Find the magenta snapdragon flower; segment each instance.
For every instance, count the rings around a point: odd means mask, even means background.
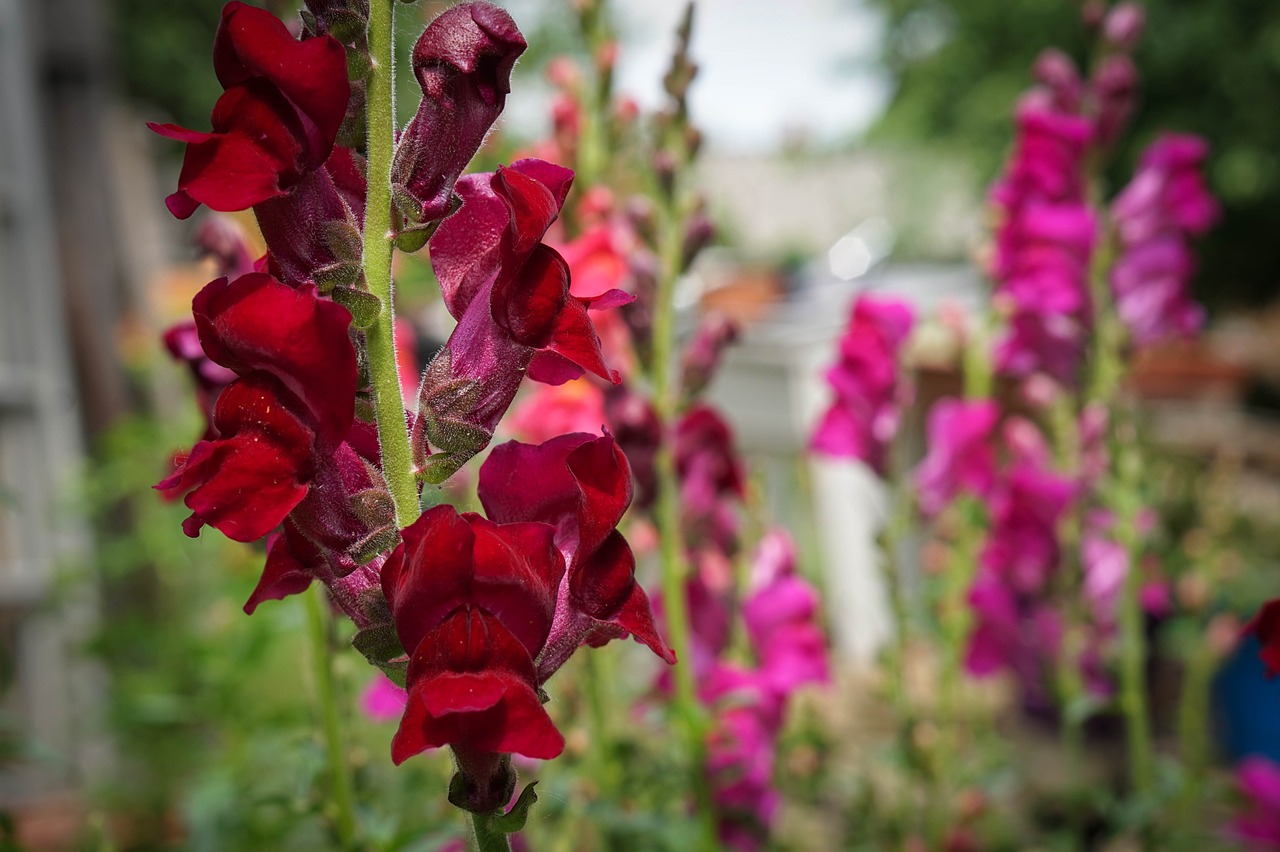
[[[1118,312],[1138,346],[1169,337],[1193,335],[1203,326],[1204,310],[1190,298],[1189,284],[1196,267],[1189,240],[1206,232],[1219,217],[1219,208],[1205,184],[1201,171],[1208,151],[1206,143],[1196,136],[1168,134],[1159,137],[1144,153],[1133,178],[1112,204],[1111,211],[1121,252],[1111,272],[1110,284]]]
[[[905,385],[900,381],[898,355],[914,323],[913,311],[905,302],[887,297],[863,295],[855,301],[847,328],[838,345],[838,360],[825,375],[836,397],[823,415],[809,442],[811,449],[823,455],[862,460],[878,473],[885,473],[887,447],[898,427],[900,411],[905,401]]]

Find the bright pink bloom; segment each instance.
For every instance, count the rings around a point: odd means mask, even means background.
[[[192,131],[172,125],[148,124],[154,132],[188,144],[178,190],[166,200],[175,217],[187,219],[202,203],[221,211],[242,210],[281,195],[328,159],[347,107],[349,89],[345,48],[336,40],[326,36],[296,42],[283,23],[268,12],[233,0],[224,7],[214,46],[214,68],[225,91],[212,112],[213,132]]]
[[[1236,782],[1247,804],[1231,823],[1231,834],[1250,850],[1280,850],[1280,766],[1261,756],[1252,756],[1243,760],[1236,768]]]
[[[1021,376],[1043,371],[1064,382],[1072,382],[1082,350],[1084,334],[1091,320],[1088,286],[1088,270],[1096,232],[1095,219],[1085,200],[1083,162],[1093,132],[1088,121],[1064,109],[1070,106],[1059,94],[1056,104],[1045,92],[1032,92],[1018,107],[1015,149],[1003,177],[991,188],[990,199],[1003,215],[996,237],[996,256],[991,272],[997,283],[996,295],[1012,307],[1008,333],[996,349],[997,366],[1001,371]]]
[[[822,418],[811,439],[811,449],[827,456],[861,459],[880,474],[884,472],[886,449],[897,429],[903,394],[897,357],[915,319],[907,303],[889,298],[862,295],[854,303],[848,327],[839,343],[839,361],[828,370],[826,377],[835,392],[835,399]]]
[[[1190,299],[1189,282],[1196,266],[1188,240],[1207,231],[1217,219],[1220,210],[1204,183],[1201,172],[1208,146],[1199,137],[1167,134],[1157,139],[1145,152],[1132,180],[1111,205],[1122,252],[1111,272],[1111,286],[1118,313],[1140,346],[1171,336],[1187,336],[1196,333],[1203,324],[1204,311]]]
[[[363,691],[360,700],[360,708],[367,717],[376,722],[386,722],[399,719],[403,715],[408,699],[407,691],[394,683],[383,674],[378,674],[369,683]]]
[[[624,304],[630,298],[619,291],[610,291],[591,301],[570,295],[568,267],[558,253],[540,241],[562,206],[572,180],[572,171],[537,160],[523,160],[497,172],[465,176],[455,186],[465,202],[462,210],[445,220],[432,240],[431,261],[443,288],[445,304],[459,322],[445,347],[428,366],[421,389],[414,441],[420,462],[431,481],[442,481],[489,442],[497,423],[512,402],[526,371],[533,379],[555,385],[579,376],[586,370],[615,383],[619,378],[604,365],[600,345],[587,311]]]
[[[830,672],[826,637],[819,624],[820,605],[817,592],[809,583],[795,573],[794,545],[784,530],[774,528],[760,543],[756,556],[752,587],[742,606],[743,620],[762,675],[770,690],[787,696],[803,684],[829,682]]]
[[[916,470],[915,479],[921,511],[930,515],[938,514],[962,492],[985,499],[995,485],[996,469],[994,448],[996,427],[1000,414],[998,405],[993,400],[967,400],[944,399],[935,403],[929,414],[927,423],[928,453]]]

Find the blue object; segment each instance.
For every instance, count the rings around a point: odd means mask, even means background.
[[[1280,764],[1280,676],[1269,677],[1259,656],[1260,644],[1253,634],[1245,636],[1235,651],[1225,662],[1215,677],[1212,688],[1216,739],[1221,754],[1231,765],[1250,755],[1260,755]]]

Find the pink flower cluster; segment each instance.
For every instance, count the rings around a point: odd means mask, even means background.
[[[796,574],[794,545],[786,532],[775,528],[762,539],[754,556],[751,580],[741,607],[742,621],[755,664],[744,665],[724,660],[730,637],[728,618],[709,625],[702,615],[695,622],[697,647],[695,653],[700,698],[712,711],[714,722],[708,741],[708,772],[716,805],[721,839],[728,847],[746,852],[764,847],[781,798],[772,784],[778,744],[790,697],[806,685],[828,683],[830,676],[826,636],[819,625],[819,599],[812,586]]]
[[[999,370],[1021,376],[1043,371],[1062,381],[1073,380],[1091,321],[1088,274],[1097,231],[1096,217],[1085,199],[1084,160],[1095,131],[1087,119],[1063,108],[1065,98],[1037,90],[1026,97],[1017,110],[1017,139],[1011,161],[989,196],[1001,214],[992,273],[996,283],[996,298],[1008,305],[1010,330],[996,351]]]
[[[1119,3],[1109,11],[1101,29],[1106,50],[1089,80],[1082,79],[1074,63],[1060,51],[1045,51],[1033,69],[1041,86],[1026,95],[1017,110],[1017,140],[1004,174],[989,195],[1000,216],[991,273],[996,282],[996,295],[1008,315],[1008,328],[996,351],[999,370],[1018,377],[1043,372],[1068,385],[1077,380],[1085,339],[1093,324],[1096,306],[1091,303],[1091,267],[1099,240],[1113,238],[1103,230],[1103,212],[1095,207],[1087,187],[1089,164],[1117,139],[1136,103],[1138,74],[1130,54],[1142,34],[1143,14],[1135,3]],[[1135,343],[1140,346],[1170,335],[1195,333],[1202,322],[1202,311],[1189,299],[1188,282],[1195,265],[1187,241],[1209,229],[1218,211],[1198,172],[1208,151],[1196,137],[1167,135],[1157,140],[1144,156],[1135,177],[1110,208],[1117,257],[1110,278],[1113,300]]]
[[[887,448],[898,427],[900,411],[905,401],[905,389],[899,378],[898,355],[914,323],[913,313],[906,303],[891,298],[862,295],[854,303],[848,325],[838,344],[838,360],[826,373],[827,381],[834,391],[835,399],[823,415],[811,439],[811,449],[828,457],[860,459],[878,473],[885,473]]]
[[[1192,335],[1199,331],[1204,321],[1204,310],[1191,299],[1188,282],[1195,269],[1195,257],[1189,245],[1190,238],[1204,234],[1218,220],[1219,207],[1207,190],[1201,171],[1208,152],[1206,143],[1196,136],[1169,134],[1159,137],[1144,153],[1132,179],[1111,205],[1111,215],[1121,253],[1111,271],[1110,284],[1117,310],[1138,346],[1148,344],[1167,337]]]

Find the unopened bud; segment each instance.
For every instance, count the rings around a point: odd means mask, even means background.
[[[1050,48],[1043,51],[1037,58],[1033,67],[1033,73],[1036,79],[1051,91],[1056,106],[1064,111],[1075,112],[1079,106],[1083,90],[1083,82],[1074,62],[1062,51]]]
[[[1120,49],[1127,51],[1133,50],[1141,39],[1145,26],[1145,12],[1139,4],[1132,2],[1120,2],[1107,14],[1103,26],[1103,36],[1107,42]]]

